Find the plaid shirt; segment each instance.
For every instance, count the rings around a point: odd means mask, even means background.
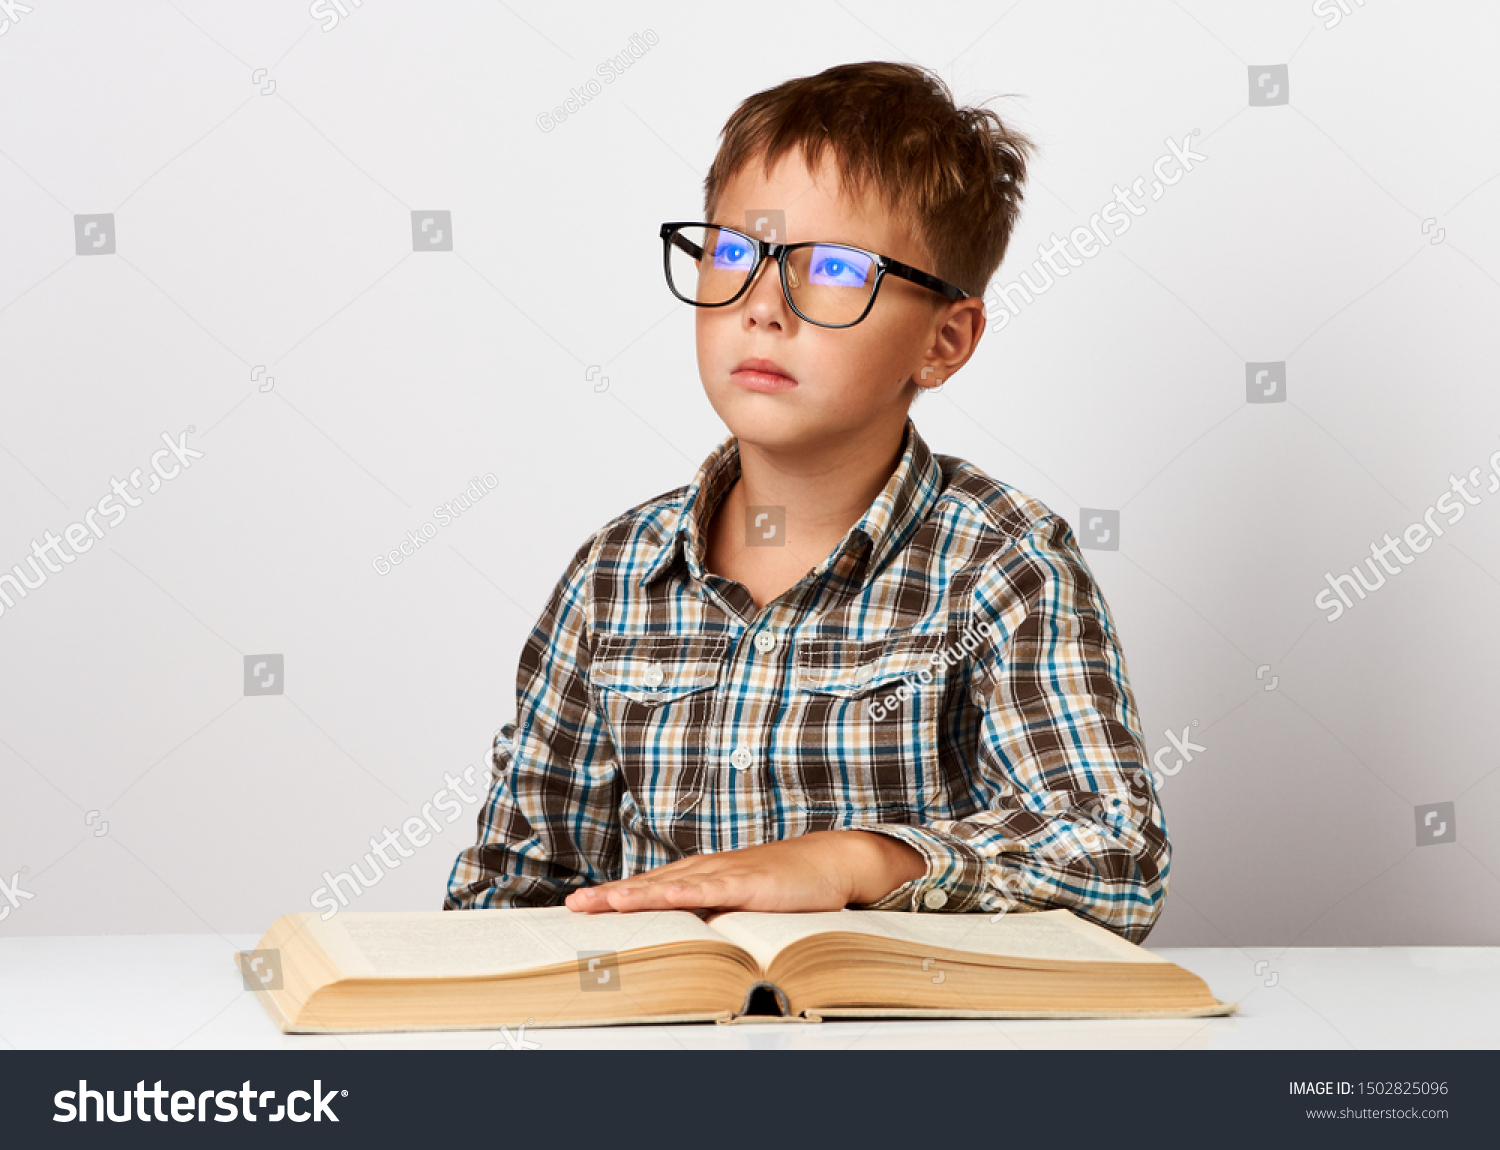
[[[445,909],[553,905],[577,887],[618,879],[691,855],[741,848],[824,829],[855,827],[895,837],[921,852],[927,871],[864,909],[991,913],[1065,907],[1138,943],[1154,925],[1167,888],[1170,847],[1150,775],[1126,667],[1107,608],[1065,520],[960,458],[932,454],[908,418],[901,461],[877,498],[832,554],[773,602],[758,610],[746,587],[705,570],[703,559],[713,512],[739,475],[738,442],[731,435],[703,462],[693,482],[628,510],[588,538],[574,555],[521,653],[516,716],[493,740],[491,792],[479,815],[477,844],[460,852],[449,878]]]

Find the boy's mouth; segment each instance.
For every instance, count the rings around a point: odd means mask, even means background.
[[[737,384],[750,390],[765,392],[779,392],[788,390],[797,386],[797,380],[771,360],[759,357],[751,357],[741,362],[731,373],[730,379]]]

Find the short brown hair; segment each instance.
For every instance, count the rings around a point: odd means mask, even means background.
[[[889,208],[909,221],[935,262],[932,272],[979,297],[1001,262],[1020,211],[1027,158],[1036,145],[985,107],[957,107],[944,81],[930,71],[911,65],[879,61],[835,66],[813,76],[794,79],[752,95],[740,104],[722,129],[720,147],[704,182],[705,206],[711,220],[724,187],[750,160],[759,155],[767,174],[779,158],[799,146],[810,169],[818,166],[825,145],[831,145],[841,170],[841,190],[860,190],[872,181]]]

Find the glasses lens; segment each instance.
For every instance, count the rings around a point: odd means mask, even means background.
[[[874,262],[870,256],[856,249],[835,245],[816,244],[795,249],[787,255],[786,280],[792,302],[802,314],[816,323],[841,325],[855,322],[866,310],[876,277]]]
[[[676,229],[669,237],[667,271],[672,289],[683,298],[703,304],[721,304],[730,300],[739,292],[755,265],[757,254],[756,242],[749,237],[729,229],[691,225]]]

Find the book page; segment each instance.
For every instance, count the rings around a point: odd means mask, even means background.
[[[915,914],[910,912],[845,909],[837,911],[788,914],[732,912],[712,917],[709,921],[713,928],[751,953],[765,970],[780,950],[807,937],[830,932],[853,932],[898,940],[916,945],[992,956],[1045,960],[1154,963],[1167,961],[1068,911],[1010,912],[994,923],[989,914]]]
[[[726,940],[689,911],[586,914],[560,907],[396,912],[342,912],[326,923],[309,913],[303,928],[313,935],[346,977],[444,977],[489,976],[578,961],[579,951],[626,951],[669,943],[703,941],[721,944]]]

